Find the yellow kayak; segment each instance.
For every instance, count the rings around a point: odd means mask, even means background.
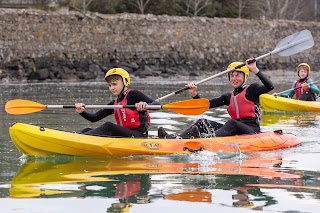
[[[299,112],[320,112],[320,102],[318,101],[304,101],[295,99],[280,97],[276,97],[273,95],[266,94],[262,94],[261,96],[260,94],[260,103],[263,110],[268,111],[278,111]]]
[[[151,155],[186,154],[204,150],[212,152],[250,152],[276,150],[296,146],[301,144],[301,140],[293,134],[283,134],[280,132],[270,132],[248,135],[208,138],[184,139],[134,138],[124,138],[102,137],[92,136],[68,132],[41,127],[28,124],[19,123],[15,123],[9,130],[11,138],[16,147],[28,156],[46,156],[57,155],[80,156],[93,156],[97,157],[116,156]]]

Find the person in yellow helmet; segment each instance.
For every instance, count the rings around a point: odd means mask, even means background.
[[[101,136],[128,137],[148,137],[148,126],[150,123],[150,117],[148,112],[146,109],[147,104],[153,102],[153,100],[138,90],[132,90],[128,89],[130,82],[130,77],[128,72],[121,68],[112,68],[106,73],[105,77],[109,90],[116,98],[110,101],[107,105],[135,105],[135,109],[124,108],[102,109],[94,113],[89,113],[85,111],[85,103],[75,103],[76,112],[86,119],[92,122],[96,122],[112,114],[114,114],[117,125],[111,122],[107,122],[100,126],[94,129],[87,128],[79,133],[83,134]]]
[[[190,127],[177,137],[186,138],[203,136],[204,137],[240,135],[260,132],[260,121],[261,111],[259,101],[259,96],[270,91],[274,88],[273,84],[268,77],[267,77],[258,69],[255,60],[252,64],[247,62],[253,59],[247,59],[245,67],[237,68],[243,62],[234,62],[229,65],[227,69],[236,68],[235,70],[228,73],[228,80],[234,89],[232,91],[210,100],[210,108],[214,108],[226,105],[228,113],[232,117],[224,125],[215,121],[204,119],[200,119],[197,121]],[[197,86],[192,82],[187,85],[189,88],[188,90],[191,96],[195,99],[201,98],[197,92]],[[249,72],[254,73],[259,78],[262,83],[262,85],[256,83],[248,85],[246,82],[249,76]],[[158,130],[158,136],[161,138],[172,138],[172,135],[168,135],[164,129],[161,126]]]
[[[309,79],[311,70],[309,65],[306,63],[300,63],[296,68],[297,76],[298,74],[299,79],[292,84],[292,90],[291,90],[287,93],[281,94],[280,96],[282,97],[293,98],[294,95],[297,100],[313,101],[316,101],[316,95],[319,95],[319,88],[314,84],[313,84],[311,79],[310,78]],[[276,93],[274,93],[274,95],[279,95]]]

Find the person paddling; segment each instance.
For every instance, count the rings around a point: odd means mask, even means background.
[[[297,100],[313,101],[316,101],[316,95],[319,95],[319,88],[314,84],[313,84],[311,79],[309,78],[311,70],[309,65],[306,63],[300,63],[296,68],[297,76],[298,74],[299,79],[292,84],[292,90],[291,90],[287,93],[280,94],[276,93],[272,95],[279,96],[289,98],[293,98],[294,95]]]
[[[84,118],[92,122],[96,122],[112,114],[114,114],[117,125],[111,122],[107,122],[100,126],[94,129],[87,128],[79,132],[82,134],[100,136],[130,137],[142,137],[144,138],[148,136],[148,127],[150,123],[150,117],[146,107],[148,103],[152,103],[154,100],[137,90],[129,90],[128,87],[130,84],[130,77],[128,72],[121,68],[112,68],[106,73],[105,78],[110,91],[117,98],[109,102],[108,105],[135,105],[136,109],[123,108],[107,109],[102,109],[94,113],[89,113],[85,111],[85,103],[76,103],[75,105],[76,111]]]
[[[261,111],[259,101],[259,95],[270,92],[274,87],[270,79],[265,76],[262,71],[257,68],[256,61],[252,63],[248,63],[248,61],[253,59],[248,59],[245,66],[238,68],[228,73],[228,79],[234,90],[223,95],[217,98],[210,99],[210,108],[214,108],[226,105],[231,119],[224,124],[218,123],[218,122],[205,119],[200,119],[178,136],[182,138],[199,137],[202,135],[205,137],[218,137],[235,135],[250,134],[260,132],[260,123]],[[248,85],[246,83],[249,76],[249,70],[259,78],[263,85],[257,84],[256,83]],[[192,82],[187,85],[189,87],[188,91],[194,99],[201,98],[197,92],[197,86]],[[161,138],[175,138],[175,136],[168,134],[161,126],[158,130],[158,136]],[[234,68],[243,63],[241,62],[233,62],[228,67],[228,69]]]

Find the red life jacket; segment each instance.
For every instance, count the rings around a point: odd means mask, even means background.
[[[257,118],[256,111],[255,112],[256,107],[255,103],[246,99],[245,95],[248,87],[247,85],[246,87],[242,92],[235,96],[234,95],[234,91],[231,92],[230,104],[229,105],[227,108],[227,110],[232,119],[237,119],[250,118]]]
[[[124,199],[128,200],[128,198],[132,196],[137,195],[139,194],[141,189],[141,185],[140,181],[136,180],[138,181],[132,182],[124,182],[117,184],[116,185],[116,191],[115,198]]]
[[[118,125],[121,126],[125,127],[129,129],[135,129],[139,127],[140,125],[140,123],[139,114],[137,110],[132,110],[128,108],[116,108],[115,107],[114,112],[115,119]],[[117,100],[115,100],[114,105],[127,105],[127,95],[129,94],[130,90],[128,90],[123,100],[118,103],[117,104]],[[148,111],[147,112],[148,122],[148,126],[150,123],[150,117]]]
[[[296,99],[297,99],[305,92],[310,90],[308,87],[304,88],[303,89],[302,84],[306,83],[306,82],[308,79],[308,77],[303,80],[305,81],[300,82],[298,79],[295,84],[295,88],[299,88],[300,89],[296,89],[295,92]]]

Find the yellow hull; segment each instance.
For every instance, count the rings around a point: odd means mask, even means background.
[[[320,102],[314,101],[304,101],[293,99],[280,97],[276,97],[272,95],[266,94],[262,94],[264,95],[260,95],[260,103],[263,110],[268,111],[278,111],[299,112],[320,112]]]
[[[12,140],[18,149],[28,156],[45,156],[58,155],[81,156],[93,156],[97,157],[116,156],[151,155],[186,154],[190,154],[194,150],[206,150],[212,152],[246,152],[265,151],[281,149],[295,146],[301,144],[300,139],[291,134],[281,134],[276,132],[272,132],[249,135],[211,138],[185,139],[166,139],[150,138],[146,139],[138,138],[122,138],[100,137],[79,134],[61,131],[22,123],[15,123],[9,130]]]

